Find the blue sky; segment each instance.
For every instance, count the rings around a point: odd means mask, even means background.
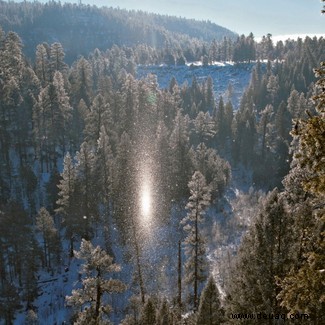
[[[81,0],[85,3],[94,3],[98,5],[103,5],[131,9],[139,9],[147,11],[198,19],[209,20],[236,32],[240,34],[247,34],[251,32],[257,37],[270,33],[275,36],[277,35],[298,34],[318,34],[325,33],[325,17],[320,14],[322,5],[320,0],[173,0],[161,0],[157,1],[151,0]]]
[[[322,4],[320,0],[157,0],[81,0],[83,4],[95,4],[99,6],[117,7],[129,9],[137,9],[152,12],[202,20],[209,20],[215,23],[238,33],[248,35],[251,31],[257,38],[270,33],[274,36],[280,35],[297,34],[321,34],[325,35],[325,15],[321,15]],[[62,0],[60,2],[78,2],[78,0]]]

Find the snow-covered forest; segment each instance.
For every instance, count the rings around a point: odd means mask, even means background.
[[[253,34],[240,36],[211,23],[123,10],[56,3],[0,2],[0,218],[0,324],[119,324],[123,325],[188,324],[280,324],[288,320],[300,323],[325,324],[325,246],[324,242],[325,190],[325,39],[310,38],[273,42],[270,33],[256,43]],[[107,35],[98,28],[93,36],[90,29],[97,20],[102,28],[111,28]],[[79,27],[85,40],[74,37]],[[131,29],[138,35],[132,41]],[[61,44],[62,28],[66,33]]]

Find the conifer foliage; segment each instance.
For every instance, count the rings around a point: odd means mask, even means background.
[[[199,290],[199,285],[207,278],[207,270],[206,251],[204,239],[200,231],[200,225],[204,220],[205,211],[210,204],[210,197],[211,199],[210,188],[206,185],[206,181],[203,175],[197,170],[193,175],[191,180],[188,185],[191,194],[186,208],[188,211],[187,216],[182,220],[182,224],[185,224],[184,229],[187,234],[187,236],[184,241],[187,259],[185,266],[186,273],[186,277],[185,281],[192,286],[193,308],[196,312],[198,306]]]
[[[273,43],[270,33],[257,44],[253,35],[211,40],[213,24],[140,13],[70,4],[0,1],[0,39],[0,320],[12,325],[18,309],[21,317],[26,309],[26,323],[44,323],[46,319],[42,303],[49,294],[65,296],[70,286],[61,286],[63,280],[73,280],[73,272],[62,274],[62,264],[70,263],[70,272],[81,258],[84,262],[80,278],[67,302],[78,309],[75,316],[76,324],[108,324],[110,305],[124,308],[136,281],[139,289],[134,290],[124,324],[177,324],[182,320],[188,324],[218,324],[223,321],[221,303],[228,312],[309,313],[319,325],[324,323],[324,194],[325,184],[324,63],[316,70],[317,82],[311,70],[325,59],[325,39],[309,38]],[[209,65],[218,60],[253,61],[269,59],[268,63],[257,62],[225,67],[233,70],[234,85],[229,85],[227,100],[214,98],[213,78],[192,77],[192,83],[176,84],[183,70],[185,79],[200,69],[210,71]],[[214,254],[225,249],[218,244],[236,246],[240,238],[242,244],[235,257],[228,255],[229,265],[234,264],[225,282],[226,298],[223,302],[211,277],[199,297],[208,275],[207,255],[215,268]],[[141,80],[136,77],[136,64],[159,64],[163,62],[184,67],[163,67],[158,71],[173,70],[177,75],[164,90],[156,76],[151,74]],[[25,26],[35,26],[43,32],[44,22],[59,26],[66,36],[79,35],[63,53],[68,39],[48,45]],[[128,263],[126,275],[134,274],[134,284],[121,300],[110,294],[125,291],[125,284],[110,275],[121,269],[105,251],[87,240],[92,240]],[[251,80],[238,106],[230,102],[238,92],[236,79],[241,67],[251,69],[254,64]],[[150,190],[148,202],[150,217],[140,212],[139,193],[146,181]],[[176,229],[187,210],[187,215],[181,222],[184,232],[184,259]],[[52,304],[49,312],[68,315],[70,309]],[[196,69],[184,65],[186,61],[201,60],[204,66]],[[213,224],[223,240],[215,240],[208,228]],[[255,186],[245,197],[241,192],[244,185]],[[278,187],[267,195],[257,190],[260,185],[262,189]],[[22,39],[8,28],[19,26]],[[35,60],[23,56],[26,49],[29,54],[36,52]],[[49,40],[59,40],[54,27]],[[294,118],[292,146],[289,132]],[[202,28],[208,43],[192,36],[202,37]],[[89,54],[96,44],[103,46]],[[80,251],[74,254],[74,248],[81,244]],[[245,183],[252,173],[252,184]],[[190,34],[182,33],[192,25]],[[237,178],[231,183],[231,171]],[[152,66],[140,67],[151,72]],[[125,317],[121,310],[116,319]],[[186,292],[190,300],[181,299]],[[205,215],[209,209],[209,221]]]
[[[281,305],[289,309],[291,313],[298,312],[303,312],[309,314],[314,320],[315,324],[322,324],[325,320],[323,311],[325,307],[325,230],[325,207],[324,203],[325,193],[325,176],[324,172],[325,168],[324,162],[325,152],[325,79],[325,63],[323,62],[320,68],[316,70],[316,75],[320,78],[316,84],[317,95],[313,96],[316,103],[317,114],[314,116],[309,116],[308,120],[298,120],[299,125],[293,129],[292,133],[298,142],[294,157],[295,159],[296,169],[304,172],[304,177],[299,181],[305,192],[304,200],[297,201],[296,206],[302,203],[309,208],[308,219],[309,219],[308,226],[300,225],[299,230],[307,234],[303,236],[304,244],[301,249],[302,253],[290,271],[280,284],[282,290],[277,297],[281,300]]]
[[[99,246],[95,247],[88,241],[83,239],[81,243],[80,251],[75,252],[75,256],[80,259],[85,260],[81,270],[83,275],[82,284],[82,289],[73,290],[71,296],[66,297],[68,304],[83,309],[78,314],[75,324],[94,325],[108,324],[108,316],[111,309],[107,302],[107,294],[120,293],[126,290],[126,286],[119,279],[107,279],[107,274],[118,272],[120,271],[120,266],[114,263],[112,258],[103,250]]]
[[[198,312],[197,321],[197,325],[217,325],[221,323],[223,318],[223,312],[221,307],[219,291],[212,277],[210,276],[206,285],[201,294],[199,307]]]

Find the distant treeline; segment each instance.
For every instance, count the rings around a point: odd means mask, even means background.
[[[236,34],[224,28],[213,23],[159,15],[138,11],[130,11],[105,7],[99,8],[87,5],[67,4],[63,5],[59,2],[51,1],[45,4],[38,2],[27,2],[17,3],[0,1],[0,25],[6,31],[16,31],[24,41],[26,56],[31,56],[37,44],[44,42],[50,43],[58,41],[65,47],[67,58],[70,63],[80,55],[87,55],[96,48],[105,50],[113,45],[133,47],[141,43],[154,48],[165,48],[177,53],[188,47],[193,41],[201,47],[204,42],[209,42],[215,39],[220,42],[224,37],[231,39],[236,39]]]
[[[208,21],[204,21],[152,14],[140,11],[130,11],[118,9],[77,4],[63,4],[53,1],[43,4],[39,2],[24,2],[20,3],[0,1],[0,25],[5,32],[14,31],[18,33],[23,42],[25,56],[29,58],[34,58],[36,46],[41,43],[49,43],[60,42],[65,50],[66,62],[71,64],[79,55],[88,56],[90,52],[97,48],[102,51],[109,49],[114,45],[121,47],[132,59],[135,64],[185,64],[185,62],[200,61],[206,64],[216,61],[233,61],[237,62],[270,59],[268,60],[284,59],[296,50],[301,51],[302,40],[295,41],[290,40],[273,43],[271,33],[264,36],[260,42],[256,42],[252,33],[247,36],[243,35],[240,36],[222,27]],[[310,45],[315,47],[315,40],[311,40]]]

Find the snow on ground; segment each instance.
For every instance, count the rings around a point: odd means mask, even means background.
[[[167,88],[173,76],[179,85],[180,87],[185,81],[191,86],[193,77],[195,76],[200,84],[210,76],[213,79],[215,96],[218,102],[220,96],[223,96],[224,101],[228,101],[227,90],[230,83],[233,87],[233,96],[231,99],[235,109],[238,107],[243,92],[250,80],[252,70],[256,63],[243,63],[235,64],[232,62],[214,62],[212,65],[204,66],[199,62],[193,62],[183,66],[154,65],[140,66],[137,69],[137,77],[140,78],[146,77],[149,73],[157,75],[157,79],[158,83],[161,88]]]
[[[149,279],[150,285],[148,292],[159,293],[168,297],[175,297],[177,288],[177,254],[178,242],[181,238],[182,234],[179,222],[186,214],[185,207],[186,201],[179,205],[175,205],[171,211],[170,222],[161,227],[154,227],[143,234],[147,238],[144,242],[143,250],[144,272],[145,279]],[[221,266],[221,262],[228,258],[234,253],[240,241],[242,233],[237,232],[227,237],[222,234],[223,228],[232,215],[231,201],[241,192],[247,192],[252,183],[249,173],[242,167],[232,168],[232,182],[223,199],[209,210],[207,214],[207,220],[206,233],[208,245],[208,258],[210,262],[210,269],[217,282],[219,290],[223,294],[224,271]],[[40,324],[61,324],[70,318],[72,310],[65,305],[65,297],[71,294],[72,289],[77,288],[81,283],[79,273],[81,261],[68,258],[68,242],[64,240],[62,267],[53,274],[45,271],[40,271],[38,276],[39,294],[33,305],[36,307]],[[185,82],[191,83],[194,75],[199,82],[205,80],[209,75],[213,78],[216,97],[221,95],[225,96],[229,82],[234,86],[235,100],[233,104],[238,105],[242,93],[249,82],[254,63],[234,65],[230,63],[216,63],[210,66],[143,66],[138,68],[138,78],[144,77],[150,73],[156,74],[160,87],[167,87],[173,75],[181,86]],[[112,250],[116,262],[122,266],[122,271],[116,276],[131,287],[133,269],[132,264],[126,261],[124,252],[121,246],[117,229],[113,225],[110,229],[110,237],[113,245]],[[116,325],[125,315],[125,309],[132,292],[129,290],[123,294],[114,295],[111,302],[114,311],[112,321]],[[99,244],[105,248],[105,234],[103,229],[97,229],[94,240],[95,245]],[[15,324],[23,324],[26,314],[24,308],[16,316]],[[42,187],[48,181],[49,175],[44,173],[42,179]],[[183,249],[182,259],[185,258]]]
[[[151,228],[145,229],[141,235],[143,271],[144,282],[146,283],[146,291],[151,294],[158,293],[169,298],[175,297],[177,293],[178,240],[183,240],[184,233],[179,223],[186,215],[185,202],[173,205],[169,221],[165,224],[158,226],[153,224]],[[223,198],[211,207],[207,213],[204,231],[207,240],[208,258],[210,270],[216,281],[221,295],[224,296],[223,286],[225,278],[225,261],[230,260],[238,247],[243,232],[239,230],[231,234],[223,234],[233,213],[232,200],[241,192],[247,192],[251,183],[251,175],[241,166],[232,169],[232,181]],[[40,324],[62,324],[71,317],[72,309],[66,306],[65,297],[71,294],[72,290],[80,287],[81,279],[79,272],[82,261],[69,257],[68,241],[64,240],[62,267],[52,274],[44,270],[39,273],[38,278],[39,296],[33,304],[36,308]],[[131,287],[133,268],[132,264],[125,259],[125,252],[122,247],[117,228],[113,225],[110,230],[110,236],[112,244],[112,252],[115,258],[115,262],[121,265],[123,270],[115,276]],[[132,294],[130,289],[124,293],[113,296],[110,302],[113,308],[112,319],[113,324],[118,324],[124,316],[128,301]],[[104,229],[98,227],[92,244],[105,248],[105,238]],[[24,324],[25,310],[21,310],[13,324]],[[185,261],[184,246],[182,246],[182,260]],[[75,250],[80,249],[77,244]]]

